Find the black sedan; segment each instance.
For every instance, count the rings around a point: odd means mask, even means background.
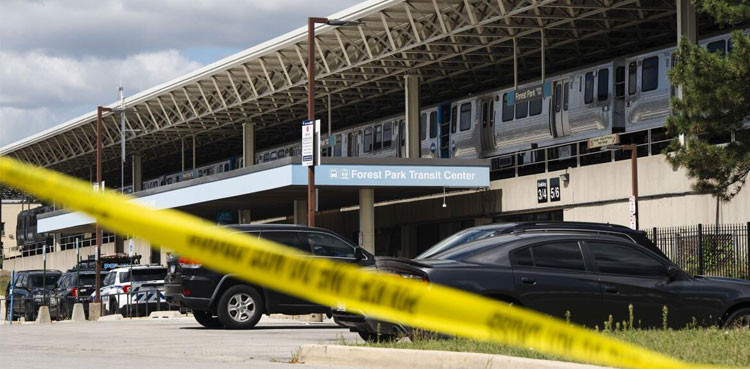
[[[692,324],[703,326],[750,327],[750,282],[738,279],[691,276],[650,250],[620,237],[576,232],[520,232],[472,242],[420,260],[389,258],[378,259],[376,264],[379,271],[427,281],[459,289],[527,308],[589,327],[603,328],[606,322],[616,323],[631,322],[635,328],[648,328],[661,327],[682,328]],[[410,332],[410,328],[366,317],[369,335],[394,336]]]

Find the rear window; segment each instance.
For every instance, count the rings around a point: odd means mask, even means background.
[[[440,257],[437,255],[456,247],[470,242],[493,237],[501,233],[501,230],[493,229],[468,229],[456,233],[439,242],[415,258],[416,259],[425,259],[435,257]]]
[[[133,281],[138,282],[151,281],[160,280],[164,280],[167,274],[167,268],[149,268],[147,269],[136,269],[132,271],[133,275]],[[126,272],[121,272],[120,279],[121,282],[130,282],[130,271],[124,271]]]
[[[87,286],[93,286],[95,283],[95,274],[81,274],[79,280],[76,284],[76,285]],[[101,280],[103,280],[106,276],[107,275],[102,275]]]
[[[44,283],[44,278],[43,274],[33,274],[29,276],[29,288],[38,288],[43,287]],[[57,283],[61,276],[60,274],[55,274],[51,275],[47,274],[46,277],[46,286],[51,286]]]

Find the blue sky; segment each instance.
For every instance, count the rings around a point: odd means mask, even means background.
[[[271,2],[252,0],[36,0],[2,0],[0,4],[0,34],[2,38],[0,45],[0,148],[11,143],[91,111],[98,105],[111,103],[117,99],[117,88],[121,80],[127,96],[188,73],[205,65],[305,25],[308,16],[327,16],[357,4],[363,0],[275,0]]]

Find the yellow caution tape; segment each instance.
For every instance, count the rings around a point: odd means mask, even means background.
[[[719,367],[689,364],[532,311],[450,288],[362,270],[356,266],[308,256],[289,247],[227,230],[195,217],[173,210],[158,210],[133,202],[131,198],[110,191],[94,192],[91,184],[48,170],[34,167],[9,158],[0,157],[0,181],[41,198],[56,202],[94,216],[103,228],[122,234],[132,234],[172,249],[182,255],[197,259],[210,268],[327,306],[336,306],[340,304],[378,318],[432,331],[521,347],[584,362],[627,368],[650,369],[713,368]]]

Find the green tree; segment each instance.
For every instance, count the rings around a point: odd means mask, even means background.
[[[750,120],[750,38],[741,31],[734,31],[731,35],[731,49],[725,56],[720,52],[711,53],[683,39],[679,43],[674,66],[669,73],[672,83],[682,87],[682,99],[672,98],[673,115],[667,119],[666,127],[669,133],[676,136],[683,135],[684,142],[675,139],[666,150],[668,162],[676,166],[685,167],[690,178],[695,179],[694,190],[715,195],[718,201],[729,201],[742,189],[750,172],[750,133],[742,127]],[[694,0],[697,11],[710,15],[723,24],[733,24],[750,21],[750,0]],[[717,145],[710,144],[713,139],[727,136],[735,134],[735,140],[729,144]]]

